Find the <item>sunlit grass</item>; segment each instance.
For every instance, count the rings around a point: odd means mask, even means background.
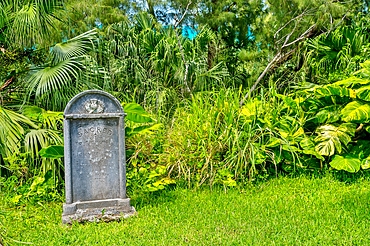
[[[299,178],[294,179],[280,178],[259,185],[225,191],[221,188],[194,190],[189,190],[180,188],[162,193],[157,197],[153,196],[148,200],[143,200],[138,197],[132,201],[138,211],[138,216],[120,222],[76,224],[69,226],[61,224],[62,205],[58,203],[51,203],[14,208],[10,207],[3,202],[0,208],[0,230],[4,231],[5,243],[14,244],[18,241],[32,243],[36,245],[192,245],[370,245],[370,212],[370,182],[364,180],[348,185],[330,178],[315,179]]]

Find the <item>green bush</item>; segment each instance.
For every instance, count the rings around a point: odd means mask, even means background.
[[[50,170],[42,176],[35,176],[29,179],[24,184],[19,184],[19,180],[16,176],[12,176],[0,182],[0,188],[2,186],[1,190],[6,196],[5,198],[7,202],[13,205],[20,205],[29,203],[33,204],[35,203],[55,201],[61,201],[64,193],[60,192],[61,181],[57,179],[53,174],[51,170]]]
[[[334,83],[322,86],[317,86],[309,90],[303,91],[304,101],[300,104],[304,110],[307,117],[307,121],[305,125],[306,132],[309,136],[312,149],[325,158],[332,168],[349,172],[357,172],[361,169],[368,169],[370,166],[370,152],[367,147],[370,143],[369,139],[370,125],[370,82],[369,78],[370,72],[370,61],[366,61],[365,63],[361,64],[362,68],[351,77]]]
[[[296,102],[292,99],[276,93],[273,89],[266,94],[262,91],[258,97],[251,99],[241,109],[239,105],[240,91],[235,91],[230,88],[218,91],[197,93],[182,107],[178,108],[174,116],[173,123],[169,127],[164,145],[164,153],[160,155],[161,163],[168,166],[170,176],[186,180],[189,184],[194,183],[198,185],[206,183],[212,185],[217,183],[232,187],[239,181],[253,180],[258,177],[263,178],[277,173],[279,163],[294,169],[299,161],[296,151],[299,147],[297,142],[304,133],[302,127],[304,120]]]

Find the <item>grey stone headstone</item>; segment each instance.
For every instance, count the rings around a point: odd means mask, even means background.
[[[63,206],[63,212],[62,219],[63,223],[72,223],[72,221],[84,222],[85,221],[104,221],[117,220],[135,214],[135,210],[130,204],[130,199],[126,197],[126,174],[125,151],[124,112],[118,100],[108,93],[97,90],[89,90],[76,95],[67,105],[64,112],[64,134],[65,186],[66,202]]]

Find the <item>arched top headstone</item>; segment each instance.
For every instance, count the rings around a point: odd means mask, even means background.
[[[78,94],[70,100],[65,109],[64,114],[65,116],[72,115],[84,115],[105,114],[123,114],[123,110],[118,100],[108,93],[103,91],[97,90],[88,90]]]
[[[124,112],[118,100],[108,93],[98,90],[89,90],[81,93],[72,98],[65,108],[64,115],[64,151],[65,173],[65,186],[66,202],[63,206],[63,210],[62,219],[63,223],[70,223],[75,220],[82,222],[99,220],[102,216],[106,219],[111,220],[121,219],[122,215],[127,216],[134,214],[135,212],[134,208],[130,206],[130,200],[126,196],[126,166],[125,151]],[[105,210],[103,216],[101,210]]]

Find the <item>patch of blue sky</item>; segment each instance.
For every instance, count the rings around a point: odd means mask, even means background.
[[[193,40],[196,37],[198,33],[197,30],[189,26],[183,26],[182,31],[182,36],[191,39],[189,40]]]
[[[155,16],[159,23],[163,24],[163,28],[167,28],[169,26],[175,26],[177,19],[181,18],[182,14],[177,10],[167,3],[168,4],[155,5],[154,8]],[[191,17],[193,16],[190,12],[188,18],[185,19],[181,26],[182,30],[182,36],[188,38],[192,40],[197,36],[198,32],[192,23],[194,18]],[[130,0],[130,5],[134,4],[142,10],[147,11],[149,8],[146,1]],[[128,8],[130,9],[125,9],[126,13],[128,13],[130,19],[133,17],[139,12],[132,7]],[[123,4],[120,8],[123,9]]]
[[[102,29],[103,27],[103,23],[101,22],[99,18],[96,18],[94,23],[95,25],[98,29]]]
[[[250,26],[248,26],[248,30],[247,35],[248,40],[253,41],[255,40],[255,38],[254,34],[253,34]]]
[[[255,37],[254,34],[253,34],[251,29],[249,25],[248,28],[248,30],[246,36],[246,38],[250,41],[255,41]],[[236,42],[234,43],[238,43],[241,41],[236,37],[234,41]],[[236,32],[236,36],[240,35],[239,34],[239,32]]]

